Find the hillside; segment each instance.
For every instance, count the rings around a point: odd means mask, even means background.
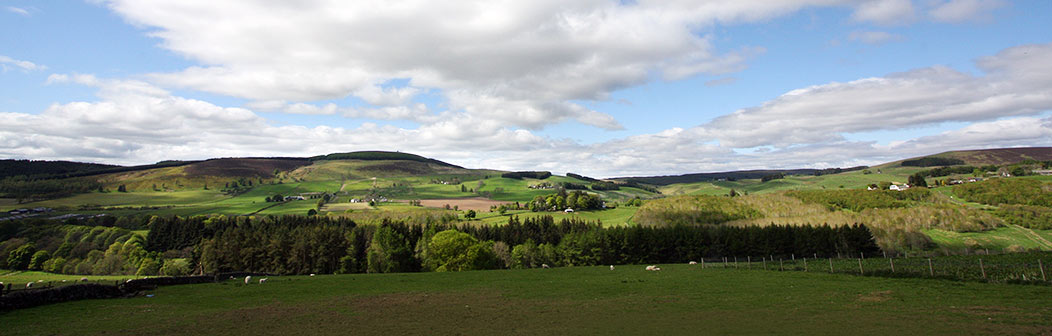
[[[1017,163],[1025,160],[1046,161],[1052,160],[1052,147],[1025,147],[1021,148],[1006,148],[950,151],[936,154],[896,161],[877,166],[882,167],[897,165],[901,165],[906,161],[930,158],[960,160],[960,164],[976,166],[989,165],[1004,165]]]
[[[432,164],[454,168],[464,168],[459,166],[409,153],[378,151],[357,151],[359,152],[337,153],[312,157],[309,159],[313,161],[324,160],[351,160],[374,161],[411,161]]]
[[[103,164],[62,161],[9,160],[0,160],[0,179],[9,177],[20,176],[24,176],[32,178],[48,178],[102,171],[115,168],[119,168],[121,166]]]

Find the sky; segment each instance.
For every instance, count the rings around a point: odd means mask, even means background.
[[[383,150],[413,153],[472,168],[571,172],[597,177],[660,175],[755,169],[844,167],[875,164],[952,150],[1052,145],[1052,1],[952,0],[803,0],[747,1],[726,0],[346,1],[339,0],[283,1],[114,0],[68,1],[0,0],[0,158],[80,161],[128,165],[222,157],[305,156],[364,150]]]

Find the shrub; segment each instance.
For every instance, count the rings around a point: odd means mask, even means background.
[[[40,250],[33,254],[31,260],[29,264],[28,269],[33,270],[43,270],[43,264],[50,259],[51,256],[49,252],[45,250]]]
[[[487,269],[497,268],[498,259],[493,248],[494,242],[481,242],[471,235],[454,230],[446,230],[435,234],[428,246],[429,253],[427,263],[429,268],[439,272],[448,271],[457,271]]]
[[[7,267],[11,269],[20,270],[26,270],[28,267],[35,251],[35,246],[31,243],[27,243],[12,251],[10,253],[7,259]]]
[[[167,259],[161,267],[159,271],[161,275],[170,276],[180,276],[189,275],[191,272],[191,268],[189,264],[186,259]]]

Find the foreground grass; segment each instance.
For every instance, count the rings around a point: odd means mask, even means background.
[[[272,277],[267,284],[246,286],[238,282],[166,287],[150,292],[154,297],[80,301],[0,313],[0,323],[4,335],[45,334],[472,334],[742,334],[842,334],[849,329],[854,334],[1035,334],[1052,332],[1052,309],[1048,305],[1048,286],[1001,285],[938,280],[873,278],[831,274],[705,268],[685,265],[664,265],[662,272],[645,272],[642,266],[594,267],[442,273],[384,274],[301,277]]]

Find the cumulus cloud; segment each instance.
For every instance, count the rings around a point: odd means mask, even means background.
[[[940,65],[881,77],[866,78],[844,83],[836,82],[794,90],[756,107],[747,108],[719,117],[695,130],[700,136],[719,141],[722,145],[737,148],[764,146],[787,147],[803,144],[843,141],[843,133],[891,130],[932,125],[950,121],[969,122],[984,121],[999,117],[1032,115],[1052,109],[1052,67],[1046,60],[1052,57],[1052,44],[1012,47],[992,56],[981,58],[976,65],[985,72],[985,76],[975,76]]]
[[[9,68],[12,67],[20,69],[24,71],[40,71],[48,69],[46,66],[40,65],[27,61],[14,59],[8,56],[0,55],[0,69],[4,72],[8,71]]]
[[[0,113],[0,156],[12,158],[60,159],[129,164],[140,164],[169,159],[196,159],[238,156],[304,156],[356,150],[401,150],[437,158],[465,166],[513,170],[538,169],[559,173],[572,172],[601,177],[667,174],[748,169],[851,166],[877,163],[952,149],[1052,144],[1052,117],[1012,117],[976,123],[957,130],[883,145],[872,142],[837,139],[782,147],[769,147],[764,151],[743,151],[718,143],[706,127],[674,128],[651,134],[636,135],[594,144],[583,144],[570,140],[540,136],[528,130],[507,128],[503,123],[463,114],[410,129],[366,123],[357,128],[279,126],[248,109],[222,106],[178,96],[143,81],[102,79],[89,75],[54,75],[49,79],[53,86],[65,83],[96,87],[98,99],[94,101],[54,104],[40,114]],[[995,67],[1001,57],[987,59]]]
[[[607,0],[567,1],[549,0],[536,1],[378,2],[318,1],[277,6],[271,1],[152,1],[110,0],[103,3],[130,21],[153,30],[150,34],[164,41],[161,46],[201,63],[178,72],[151,74],[148,78],[164,86],[194,89],[253,100],[261,102],[286,101],[291,104],[356,97],[376,106],[415,110],[413,98],[422,91],[432,90],[449,102],[449,113],[466,113],[476,118],[496,120],[531,129],[572,120],[605,129],[623,129],[618,121],[604,112],[586,109],[572,101],[608,99],[611,92],[657,79],[676,80],[700,74],[724,74],[745,69],[747,60],[764,51],[757,47],[718,51],[704,32],[715,23],[753,22],[789,14],[808,6],[855,5],[855,0],[804,0],[769,2],[737,1],[639,1],[628,3]],[[383,87],[391,79],[408,79],[403,87]],[[860,15],[868,18],[875,9],[860,8]]]
[[[936,21],[957,23],[971,21],[985,21],[990,19],[992,11],[1001,7],[1005,6],[1005,2],[998,0],[951,0],[934,6],[928,13],[931,18]]]

